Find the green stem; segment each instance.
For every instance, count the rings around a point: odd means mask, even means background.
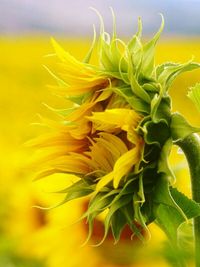
[[[187,137],[181,141],[177,142],[177,144],[183,151],[186,156],[189,166],[191,179],[192,195],[193,200],[197,202],[198,203],[200,203],[200,137],[196,134],[192,134]],[[194,229],[195,249],[195,257],[196,267],[200,267],[200,216],[195,218],[194,219]]]

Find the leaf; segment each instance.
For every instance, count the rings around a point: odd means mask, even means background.
[[[172,137],[175,142],[181,140],[185,138],[192,133],[196,133],[200,131],[200,128],[194,127],[189,124],[183,116],[178,113],[173,113],[171,119],[171,133]]]
[[[164,63],[164,64],[159,66],[157,70],[157,78],[158,82],[165,88],[166,92],[176,77],[182,73],[196,69],[200,68],[200,64],[194,62],[193,63],[191,59],[190,61],[183,64],[168,63]]]
[[[176,244],[177,242],[177,237],[178,239],[177,233],[178,227],[185,221],[182,215],[175,209],[174,208],[164,204],[161,204],[158,209],[157,212],[157,221],[158,225],[162,228],[172,242]],[[177,205],[182,209],[184,213],[187,217],[189,219],[199,216],[200,216],[200,205],[187,197],[176,189],[174,188],[170,188],[170,191],[173,198]]]
[[[171,62],[166,62],[157,66],[156,67],[156,74],[157,80],[159,77],[166,68],[169,67],[177,66],[177,63]]]
[[[194,200],[190,199],[182,193],[177,190],[177,189],[172,187],[170,190],[172,196],[174,200],[177,204],[183,211],[185,215],[186,215],[188,219],[191,219],[200,216],[200,204],[195,202]]]
[[[153,200],[154,202],[155,203],[159,205],[164,205],[170,208],[172,208],[179,213],[183,221],[187,221],[188,217],[187,216],[182,209],[175,201],[171,194],[170,190],[169,189],[169,183],[167,178],[165,174],[161,174],[157,182],[154,192]],[[158,218],[160,216],[158,211],[157,210],[157,214]]]
[[[185,252],[186,250],[192,252],[193,245],[194,239],[193,224],[191,219],[189,223],[184,222],[178,227],[177,232],[177,242],[180,248]]]
[[[166,261],[168,262],[169,266],[176,267],[187,267],[191,264],[188,264],[193,261],[194,256],[192,254],[192,247],[191,247],[188,249],[183,249],[179,247],[181,246],[174,244],[172,246],[171,242],[166,241],[164,242],[163,243],[163,247],[161,251],[162,254]]]
[[[192,101],[195,105],[198,111],[200,112],[200,83],[198,83],[193,87],[191,87],[189,93],[188,91],[188,96]]]

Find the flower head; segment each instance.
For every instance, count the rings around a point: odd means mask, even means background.
[[[161,27],[152,40],[143,45],[141,41],[142,27],[141,19],[138,23],[138,31],[127,44],[116,37],[115,18],[113,23],[114,27],[112,36],[105,32],[102,21],[100,36],[97,42],[99,65],[93,65],[89,63],[96,41],[96,32],[94,36],[94,41],[84,61],[80,62],[62,48],[56,41],[52,40],[55,52],[60,62],[60,72],[56,74],[51,73],[58,82],[58,86],[53,86],[52,90],[61,96],[71,101],[72,107],[64,112],[57,110],[62,116],[60,121],[45,120],[53,131],[30,142],[41,151],[41,158],[36,162],[39,170],[38,178],[57,173],[74,174],[79,180],[75,183],[61,192],[66,194],[63,203],[76,198],[91,195],[88,208],[82,218],[87,217],[90,237],[94,220],[97,215],[106,210],[107,214],[104,221],[105,229],[105,239],[110,227],[117,242],[124,225],[129,224],[134,234],[143,237],[133,221],[135,221],[148,231],[147,225],[157,218],[157,210],[160,205],[165,205],[174,209],[185,219],[185,214],[177,204],[169,186],[173,181],[174,176],[169,166],[167,158],[171,148],[172,141],[176,139],[178,128],[175,121],[182,121],[178,114],[171,114],[171,100],[168,93],[169,87],[178,74],[192,69],[199,68],[199,64],[190,61],[184,64],[166,63],[156,66],[154,60],[156,44],[163,29],[164,21],[162,16]],[[193,130],[187,124],[183,124],[188,131]]]

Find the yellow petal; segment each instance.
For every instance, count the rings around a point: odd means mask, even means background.
[[[70,66],[70,64],[74,66],[76,66],[76,68],[80,69],[84,67],[84,64],[77,60],[62,48],[55,40],[56,39],[51,38],[51,41],[56,53],[60,60],[62,60],[64,62],[68,63]]]
[[[113,180],[113,172],[111,172],[101,178],[99,182],[97,183],[96,187],[96,191],[98,192],[106,185]]]
[[[100,138],[97,139],[100,143],[112,153],[117,160],[121,155],[122,155],[128,151],[128,150],[124,142],[118,137],[114,135],[107,133],[102,132],[102,133],[99,134]]]
[[[53,161],[49,163],[50,166],[55,169],[61,171],[68,173],[82,174],[86,174],[91,171],[87,163],[82,160],[79,158],[73,155],[66,155],[53,160]]]
[[[138,123],[141,118],[140,117],[135,111],[127,109],[108,109],[110,110],[106,110],[103,112],[93,112],[93,115],[88,117],[89,120],[93,122],[97,130],[104,131],[110,131],[110,132],[114,131],[118,128],[120,128],[126,131],[129,129],[129,126],[134,127],[136,127]]]
[[[127,152],[119,158],[115,164],[113,172],[114,172],[114,177],[113,184],[114,188],[117,188],[122,178],[129,173],[136,163],[138,163],[140,159],[140,155],[139,151],[140,151],[138,146],[135,147]]]

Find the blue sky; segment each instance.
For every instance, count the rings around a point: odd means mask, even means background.
[[[98,24],[98,19],[94,12],[89,9],[90,6],[97,8],[103,15],[108,32],[111,30],[111,15],[108,6],[112,6],[117,16],[118,32],[123,35],[129,35],[136,30],[137,17],[142,16],[144,27],[144,33],[151,33],[157,29],[160,21],[159,13],[162,12],[164,14],[166,23],[165,30],[165,34],[174,34],[179,35],[188,34],[195,35],[200,34],[200,0],[0,0],[0,34],[6,35],[15,34],[20,35],[34,33],[40,33],[49,35],[57,33],[69,36],[75,36],[82,35],[86,36],[92,34],[92,23]]]

